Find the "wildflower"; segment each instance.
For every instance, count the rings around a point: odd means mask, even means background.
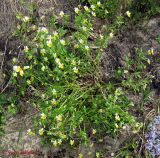
[[[98,8],[99,7],[102,5],[100,1],[98,1],[97,4]]]
[[[16,63],[18,61],[16,60],[18,59],[14,58],[12,59],[13,63]]]
[[[44,120],[45,120],[47,116],[43,113],[41,115],[41,119]]]
[[[114,36],[112,32],[109,34],[110,38],[114,38],[112,37]]]
[[[85,40],[81,39],[78,41],[82,44],[85,42],[83,41]]]
[[[78,71],[78,68],[75,66],[73,69],[74,73],[76,73],[77,75]]]
[[[23,70],[24,69],[25,70],[31,68],[28,66],[24,66]]]
[[[41,68],[42,71],[45,71],[46,67],[43,65]]]
[[[70,145],[72,146],[74,144],[74,140],[70,140]]]
[[[39,131],[39,135],[43,135],[44,133],[44,129],[42,127]]]
[[[44,57],[44,61],[47,62],[48,60],[48,58],[46,57]]]
[[[75,66],[76,65],[76,61],[74,60],[72,60],[71,64]]]
[[[92,131],[93,136],[94,135],[96,134],[96,130],[94,128]]]
[[[62,119],[62,115],[57,115],[59,116],[56,116],[57,121],[60,121],[61,123]]]
[[[62,11],[60,11],[60,16],[63,17],[64,16],[64,12]]]
[[[57,93],[55,89],[53,89],[52,92],[53,95],[56,95]]]
[[[152,47],[149,51],[148,49],[148,55],[154,55],[154,51]]]
[[[29,51],[28,46],[24,46],[24,52],[28,53],[27,52]]]
[[[91,5],[91,9],[94,11],[96,7],[94,6],[96,5]]]
[[[17,77],[17,73],[15,72],[13,72],[13,76],[16,77]]]
[[[52,144],[56,147],[58,144],[59,143],[55,140],[51,142],[54,143]]]
[[[79,46],[80,45],[76,44],[75,43],[74,48],[79,48]]]
[[[91,14],[95,17],[96,17],[96,13],[92,11]]]
[[[103,109],[99,109],[99,113],[103,113]]]
[[[97,141],[102,142],[103,142],[103,139],[100,139]]]
[[[58,58],[56,58],[55,61],[58,65],[60,63],[60,59]]]
[[[49,36],[48,34],[47,39],[51,41],[53,38],[50,34]]]
[[[38,32],[41,32],[48,33],[48,29],[45,27],[40,27],[38,30]]]
[[[127,11],[126,14],[128,17],[131,17],[131,15],[130,11]]]
[[[19,72],[22,77],[24,74],[24,72],[20,66],[13,66],[13,70],[18,73]]]
[[[51,101],[52,105],[56,105],[57,103],[58,102],[54,99]]]
[[[96,152],[96,158],[99,158],[100,157],[100,153],[98,152]]]
[[[47,42],[47,46],[50,47],[54,46],[53,45],[51,40],[48,40]]]
[[[116,123],[115,122],[115,127],[118,128],[119,128],[118,124]]]
[[[59,62],[58,66],[60,69],[64,69],[64,64],[60,63]]]
[[[104,36],[102,35],[100,35],[100,39],[104,39]]]
[[[84,6],[85,11],[89,12],[91,10],[86,6]]]
[[[58,34],[55,30],[53,33],[54,37],[57,37],[58,35]]]
[[[30,18],[27,16],[26,15],[23,19],[24,22],[29,22]]]
[[[85,31],[88,29],[84,26],[82,26],[82,30]]]
[[[127,127],[125,125],[121,128],[125,130]]]
[[[60,43],[64,46],[66,44],[65,40],[61,39],[63,40],[60,40]]]
[[[31,129],[28,129],[27,131],[27,135],[33,135],[34,134]]]
[[[37,28],[37,26],[36,25],[32,25],[32,29],[34,32]]]
[[[111,157],[115,157],[113,156],[115,155],[112,151],[111,156]]]
[[[31,82],[32,81],[28,80],[26,81],[29,86],[31,83]]]
[[[118,114],[116,112],[115,116],[115,120],[120,121],[120,118]]]
[[[105,10],[105,14],[108,14],[109,13],[108,10]]]
[[[86,45],[85,48],[88,52],[89,49],[89,46]]]
[[[61,145],[62,144],[62,140],[60,139],[58,139],[58,144]]]
[[[78,14],[79,13],[79,9],[77,8],[73,9],[76,11],[74,12]]]
[[[128,70],[124,70],[124,74],[127,74],[128,72]]]
[[[148,64],[152,63],[151,62],[150,59],[147,60]]]
[[[78,158],[83,158],[83,154],[80,153]]]
[[[16,72],[18,72],[18,68],[19,70],[20,66],[15,66],[17,65],[13,66],[13,70]]]

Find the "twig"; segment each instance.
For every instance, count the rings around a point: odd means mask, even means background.
[[[2,71],[3,66],[6,53],[7,49],[8,38],[5,43],[5,48],[2,61],[0,71]]]

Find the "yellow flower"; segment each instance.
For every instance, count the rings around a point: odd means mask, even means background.
[[[17,73],[15,72],[13,72],[13,76],[16,77],[17,77]]]
[[[70,140],[70,145],[72,146],[74,144],[74,140]]]
[[[78,158],[83,158],[83,154],[80,153]]]
[[[84,6],[85,11],[90,12],[90,9],[86,6]]]
[[[91,14],[95,17],[96,17],[96,13],[92,11]]]
[[[115,122],[115,127],[118,128],[119,128],[118,124],[116,123]]]
[[[27,131],[27,135],[31,135],[29,136],[33,135],[34,135],[34,134],[31,129],[28,129]]]
[[[57,115],[59,116],[56,116],[57,121],[60,121],[61,122],[63,118],[62,119],[62,115]]]
[[[58,102],[54,99],[51,101],[52,105],[56,105],[57,103]]]
[[[62,140],[60,139],[58,139],[58,144],[61,145],[62,144]]]
[[[41,119],[44,120],[45,120],[47,116],[43,113],[41,115]]]
[[[78,14],[79,13],[79,9],[77,8],[73,9],[76,11],[74,12]]]
[[[26,15],[23,19],[24,22],[29,22],[30,18],[27,16]]]
[[[42,66],[41,70],[44,71],[45,71],[46,68],[44,67],[46,66]]]
[[[100,157],[100,153],[98,152],[96,152],[96,158],[99,158]]]
[[[154,51],[152,47],[149,51],[148,49],[148,55],[154,55]]]
[[[102,5],[100,1],[98,1],[97,4],[98,8],[99,7]]]
[[[96,130],[94,128],[92,131],[93,136],[94,135],[96,134]]]
[[[74,73],[76,73],[77,75],[78,71],[78,68],[75,66],[73,69]]]
[[[26,52],[26,54],[29,50],[28,46],[24,46],[24,52]]]
[[[64,69],[64,64],[60,63],[58,64],[59,68]]]
[[[61,39],[63,40],[60,40],[60,43],[64,46],[66,44],[65,40]]]
[[[52,139],[51,141],[55,147],[59,144],[58,143],[55,139],[54,142]]]
[[[84,26],[82,26],[83,31],[86,31],[88,29]]]
[[[24,71],[21,69],[19,73],[20,73],[20,76],[23,76],[24,75]]]
[[[64,12],[62,11],[60,11],[60,16],[63,17],[64,16]]]
[[[85,48],[88,52],[89,49],[89,46],[86,45]]]
[[[23,70],[24,69],[25,70],[31,68],[28,66],[24,66]]]
[[[53,95],[56,95],[57,93],[55,89],[53,89],[52,92]]]
[[[94,6],[96,5],[91,5],[91,9],[94,11],[96,7]]]
[[[82,44],[85,42],[83,41],[85,40],[81,39],[78,41]]]
[[[53,45],[51,40],[48,40],[47,42],[47,46],[50,47],[54,46]]]
[[[112,37],[114,36],[112,32],[109,34],[110,38],[114,38]]]
[[[151,62],[150,59],[147,60],[148,64],[152,63]]]
[[[131,15],[130,11],[127,11],[126,14],[128,17],[131,17]]]
[[[44,133],[44,129],[42,127],[39,131],[39,135],[43,135]]]
[[[116,112],[115,116],[115,120],[120,121],[120,118],[118,114]]]

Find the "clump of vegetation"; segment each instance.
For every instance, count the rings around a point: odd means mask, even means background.
[[[59,146],[67,144],[70,146],[77,146],[81,144],[88,144],[92,138],[101,139],[103,142],[103,137],[106,133],[112,136],[116,135],[119,131],[128,127],[135,133],[139,131],[142,125],[133,115],[130,110],[135,104],[129,99],[128,94],[133,93],[146,95],[146,91],[150,88],[150,84],[152,77],[147,71],[147,65],[151,63],[148,57],[148,53],[138,49],[133,60],[127,56],[124,67],[120,67],[116,70],[112,79],[107,83],[103,81],[101,69],[101,58],[108,41],[114,36],[114,29],[119,27],[124,21],[123,16],[130,18],[133,14],[126,9],[121,17],[122,22],[121,24],[118,17],[115,23],[101,34],[94,39],[95,31],[93,27],[94,23],[94,19],[97,15],[102,18],[108,17],[113,18],[117,12],[118,5],[117,1],[107,1],[104,6],[100,1],[89,1],[90,6],[79,6],[75,9],[74,30],[70,31],[62,26],[57,26],[57,22],[56,17],[52,17],[50,25],[53,28],[49,29],[45,26],[41,27],[33,24],[32,17],[22,16],[17,16],[20,22],[17,30],[14,35],[19,36],[24,46],[23,52],[23,63],[15,58],[13,60],[12,86],[16,87],[16,94],[17,98],[11,104],[14,109],[19,99],[26,97],[28,103],[38,109],[39,113],[35,118],[35,125],[33,129],[28,129],[28,134],[33,135],[35,134],[40,136],[44,144],[51,144],[55,146]],[[59,15],[64,22],[69,18],[62,10]]]

